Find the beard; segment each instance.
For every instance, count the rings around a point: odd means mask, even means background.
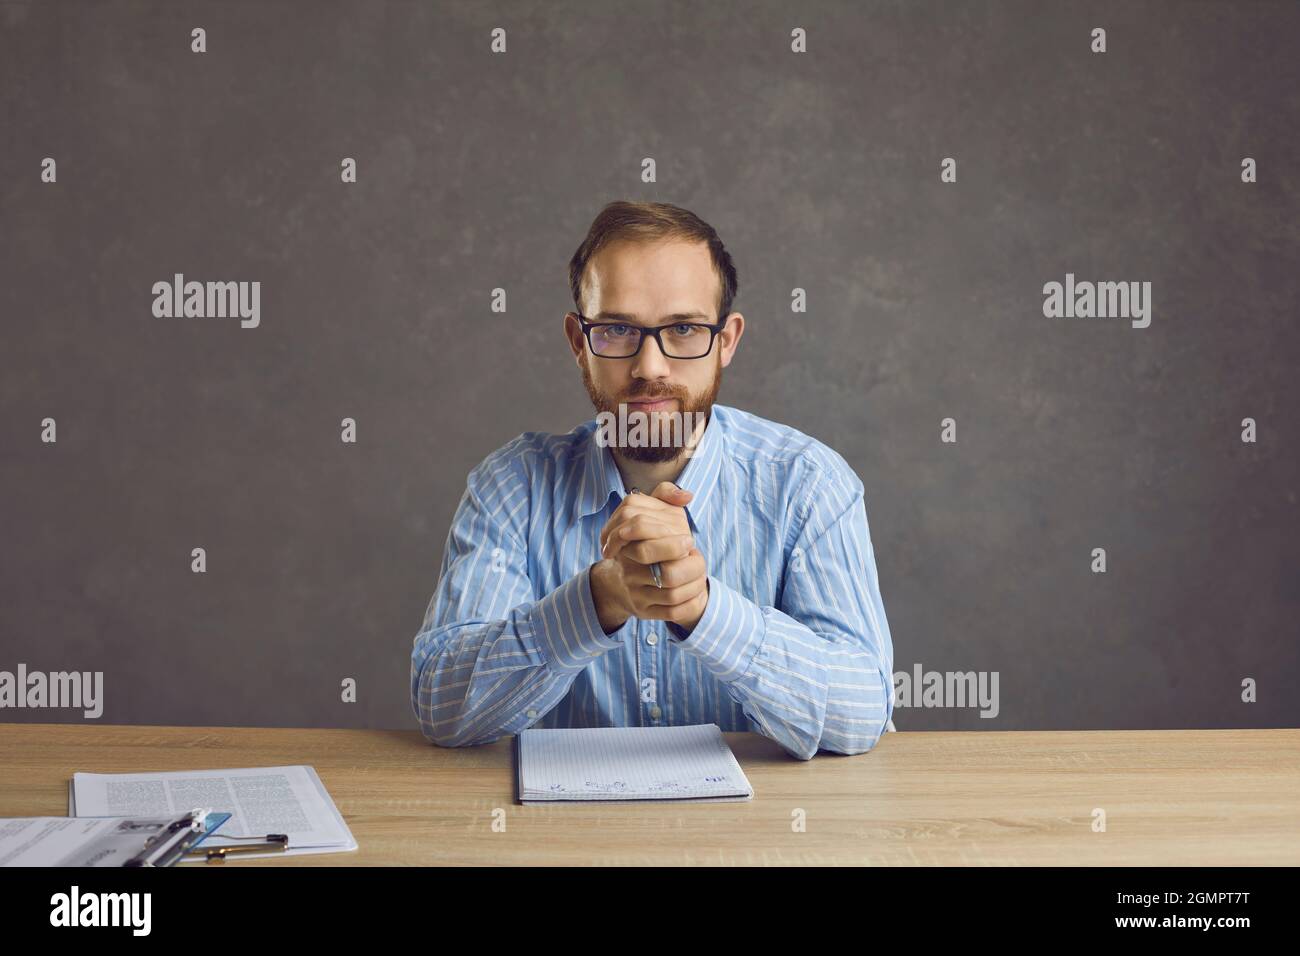
[[[721,385],[721,350],[717,348],[712,382],[700,393],[694,396],[684,389],[638,381],[631,384],[629,392],[622,402],[675,399],[679,407],[675,412],[686,413],[702,413],[706,424],[711,418],[711,411]],[[660,463],[674,460],[684,452],[683,448],[669,444],[620,446],[617,450],[626,459],[641,462]],[[617,419],[620,401],[597,388],[584,361],[581,365],[583,382],[597,413],[607,412]],[[627,417],[630,429],[638,416],[648,416],[648,427],[654,427],[653,419],[664,413],[629,411]],[[682,420],[688,423],[698,420],[693,415]]]

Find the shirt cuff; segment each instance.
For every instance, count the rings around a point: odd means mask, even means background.
[[[523,620],[542,656],[556,669],[567,672],[581,670],[591,661],[613,648],[622,646],[632,618],[611,635],[606,635],[600,624],[590,587],[590,565],[549,594],[534,603]]]
[[[708,575],[709,599],[704,612],[694,629],[681,644],[682,649],[698,657],[711,674],[726,684],[739,679],[747,673],[757,652],[764,642],[766,633],[766,621],[760,607],[713,575]]]

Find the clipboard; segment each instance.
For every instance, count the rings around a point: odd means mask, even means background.
[[[179,816],[174,813],[130,816],[114,815],[75,817],[26,817],[0,818],[0,867],[88,867],[103,868],[172,866],[183,858],[178,855],[218,833],[220,828],[233,816],[227,812],[198,809]]]

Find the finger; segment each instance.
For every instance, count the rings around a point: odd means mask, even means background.
[[[700,578],[673,589],[655,590],[655,594],[650,594],[643,589],[633,589],[633,603],[639,608],[636,616],[645,619],[674,619],[674,616],[695,609],[695,602],[699,602],[707,587],[707,578]]]
[[[612,557],[609,553],[609,546],[612,541],[621,540],[621,531],[630,519],[635,516],[635,513],[622,511],[620,506],[602,529],[600,537],[600,548],[603,556]]]
[[[685,513],[681,507],[693,499],[693,493],[676,489],[679,493],[678,500],[681,504],[671,504],[659,498],[639,493],[626,495],[601,531],[600,538],[601,552],[605,553],[606,546],[617,534],[620,528],[640,515],[645,515],[663,518],[677,518],[681,520],[683,528],[689,528],[685,523]],[[670,482],[661,482],[656,491],[666,495],[677,487]]]
[[[691,501],[694,497],[692,492],[678,489],[669,482],[662,482],[655,490],[654,494],[639,493],[631,494],[620,503],[620,507],[625,504],[646,511],[667,511],[678,510]]]
[[[692,547],[689,553],[683,557],[660,562],[660,582],[663,587],[676,587],[702,577],[707,577],[707,567],[704,557],[697,548]],[[655,585],[650,564],[633,561],[624,556],[615,562],[627,587],[642,587],[662,590]]]
[[[625,524],[610,535],[602,551],[603,556],[617,558],[624,548],[630,544],[665,537],[681,536],[683,529],[657,522],[641,520],[639,524]]]
[[[679,507],[688,503],[693,499],[693,492],[680,488],[674,482],[665,481],[659,483],[653,490],[650,495],[652,499],[660,501],[675,507]]]
[[[600,536],[600,542],[602,549],[616,531],[624,524],[639,514],[657,514],[661,516],[666,513],[670,513],[672,509],[657,500],[641,494],[634,495],[630,494],[624,497],[602,529]]]
[[[628,544],[666,537],[676,537],[690,533],[689,527],[684,520],[674,523],[667,523],[652,516],[641,515],[632,519],[610,535],[602,552],[605,556],[616,557]]]
[[[691,535],[672,534],[661,537],[625,543],[619,550],[619,556],[634,563],[646,566],[655,563],[661,564],[661,574],[670,563],[686,558],[694,548],[694,541]]]
[[[603,557],[605,555],[606,547],[608,541],[611,533],[621,527],[621,521],[616,525],[614,519],[611,519],[601,531],[599,539],[599,547]]]
[[[611,524],[608,532],[604,534],[601,544],[601,553],[604,558],[615,558],[628,539],[624,533],[627,526],[627,521],[621,521],[616,524]]]
[[[625,498],[623,503],[618,506],[613,514],[603,527],[600,534],[600,546],[603,553],[607,544],[630,519],[643,512],[627,506],[629,499]]]

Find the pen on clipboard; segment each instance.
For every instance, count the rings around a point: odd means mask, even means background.
[[[251,839],[268,841],[238,846],[226,846],[202,848],[188,852],[184,858],[188,860],[203,860],[207,863],[223,864],[228,857],[248,853],[270,853],[287,851],[289,847],[287,834],[268,834],[265,838],[257,837],[233,837],[226,834],[227,839]]]

